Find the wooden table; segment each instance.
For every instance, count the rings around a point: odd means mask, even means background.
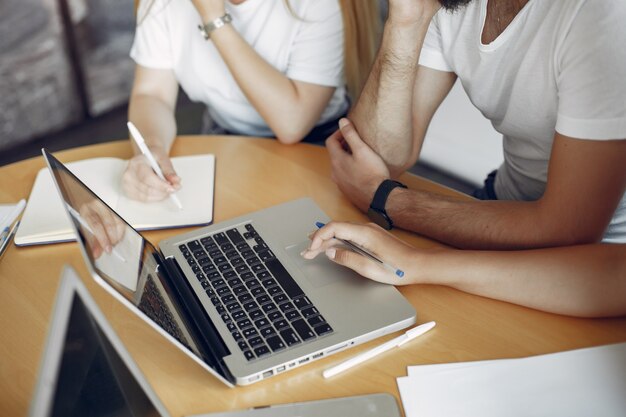
[[[519,357],[610,343],[626,341],[626,319],[579,319],[544,313],[513,305],[463,293],[449,288],[436,286],[413,286],[400,289],[418,311],[418,323],[436,319],[437,327],[426,336],[329,380],[322,379],[321,371],[329,366],[391,338],[391,335],[247,387],[227,388],[164,339],[110,296],[89,277],[76,243],[68,243],[22,248],[11,246],[0,261],[0,416],[20,416],[26,414],[34,387],[62,264],[70,264],[75,268],[171,414],[177,416],[272,404],[381,392],[392,393],[400,403],[395,378],[406,375],[406,365]],[[303,196],[311,196],[331,218],[343,220],[366,221],[366,217],[352,206],[330,179],[330,166],[325,148],[304,144],[285,146],[271,140],[230,137],[198,137],[179,137],[173,149],[173,155],[212,153],[216,155],[217,166],[214,220],[217,222]],[[0,168],[0,203],[27,198],[38,170],[45,166],[41,157]],[[56,154],[64,162],[99,156],[131,157],[130,143],[125,141],[75,149]],[[411,187],[467,198],[453,191],[412,175],[406,175],[401,179]],[[399,237],[415,245],[427,246],[435,243],[403,231],[394,231]],[[181,230],[147,232],[146,237],[155,243]]]

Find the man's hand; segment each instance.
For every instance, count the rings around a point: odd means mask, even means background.
[[[339,121],[340,129],[326,140],[326,146],[330,155],[333,179],[343,193],[362,211],[367,211],[376,190],[383,180],[390,178],[389,170],[382,159],[366,144],[362,141],[351,122],[344,118]]]
[[[127,168],[123,175],[122,182],[122,186],[125,193],[128,197],[139,201],[150,202],[160,201],[164,199],[181,188],[181,180],[174,170],[171,161],[166,153],[160,148],[152,148],[151,151],[155,159],[159,165],[167,181],[161,180],[152,169],[146,158],[142,155],[137,155],[130,160]]]
[[[421,258],[425,253],[414,248],[403,242],[374,223],[365,224],[331,222],[311,235],[312,242],[309,248],[301,253],[305,259],[313,259],[321,253],[325,253],[327,257],[336,263],[348,267],[363,276],[385,284],[402,285],[416,283],[422,262]],[[384,261],[391,264],[405,272],[405,276],[400,278],[374,261],[345,247],[340,241],[334,238],[348,240],[366,249]]]

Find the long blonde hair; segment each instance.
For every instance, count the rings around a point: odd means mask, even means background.
[[[382,25],[379,4],[379,0],[339,0],[342,14],[344,29],[344,72],[348,92],[353,102],[357,100],[364,85],[374,60],[382,32]],[[140,0],[135,0],[135,13],[137,13]],[[290,0],[283,0],[291,12]],[[145,17],[154,2],[152,2],[146,9]]]
[[[382,24],[379,6],[379,0],[339,0],[341,8],[344,26],[344,72],[348,91],[353,103],[357,100],[370,72],[379,44],[382,33]]]

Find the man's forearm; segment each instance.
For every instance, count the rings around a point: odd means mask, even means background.
[[[559,214],[556,216],[548,214],[559,211],[542,206],[542,201],[526,202],[512,201],[462,201],[437,194],[416,190],[395,188],[389,196],[386,206],[386,211],[397,227],[407,229],[458,248],[469,249],[500,250],[524,249],[568,245],[583,243],[578,240],[575,226],[562,224],[558,219],[564,217]]]
[[[349,117],[356,127],[362,139],[379,154],[392,169],[403,166],[410,154],[413,146],[412,111],[413,92],[419,56],[431,17],[410,24],[395,24],[390,20],[386,23],[381,46],[369,77],[358,101],[351,112]]]

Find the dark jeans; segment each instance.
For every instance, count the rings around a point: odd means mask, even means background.
[[[494,170],[488,175],[484,182],[484,186],[481,188],[475,190],[472,194],[472,196],[478,199],[483,200],[496,200],[498,199],[496,195],[494,187],[495,179],[498,170]]]

